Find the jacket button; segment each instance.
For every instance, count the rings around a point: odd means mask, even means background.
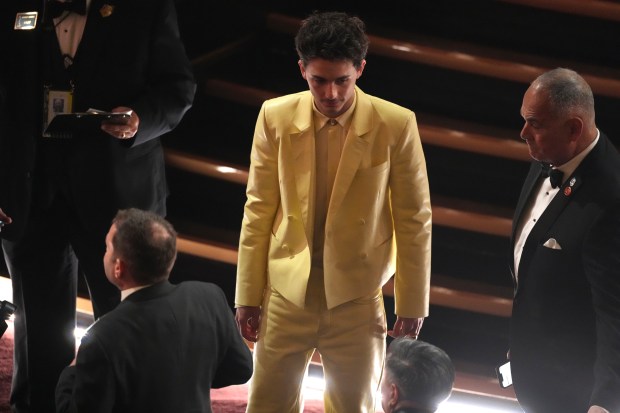
[[[365,219],[361,218],[359,220],[360,225],[365,225],[366,222]]]
[[[367,257],[367,253],[364,252],[360,254],[360,258],[363,260],[365,260]]]
[[[295,219],[294,215],[289,215],[287,216],[288,220],[289,220],[291,221]]]

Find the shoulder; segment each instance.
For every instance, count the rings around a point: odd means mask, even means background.
[[[398,104],[373,95],[367,94],[357,87],[358,106],[359,104],[361,108],[366,108],[369,106],[381,115],[386,116],[402,117],[407,118],[413,116],[413,111],[405,107]]]
[[[355,114],[355,119],[359,122],[357,126],[362,128],[365,121],[367,127],[374,127],[387,128],[391,134],[400,135],[403,131],[407,131],[417,129],[417,124],[414,112],[407,108],[393,102],[368,94],[357,88],[357,100]]]
[[[184,281],[177,284],[176,285],[177,290],[180,291],[189,293],[196,292],[205,292],[218,294],[223,292],[222,288],[215,284],[210,282],[198,281],[193,280],[191,281]]]
[[[207,303],[218,302],[220,301],[227,302],[225,294],[222,288],[213,283],[200,281],[185,281],[176,285],[176,292],[177,296],[187,297]]]
[[[610,203],[617,203],[620,198],[620,154],[611,140],[610,140],[601,132],[600,141],[593,151],[583,160],[583,176],[590,182],[595,183],[591,187],[594,192],[604,200]]]

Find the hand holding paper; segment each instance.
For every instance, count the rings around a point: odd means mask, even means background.
[[[112,136],[119,139],[129,139],[134,137],[138,130],[139,122],[139,117],[131,108],[125,107],[119,107],[112,109],[111,113],[115,114],[119,113],[129,115],[118,119],[114,117],[101,123],[101,128],[102,130]]]

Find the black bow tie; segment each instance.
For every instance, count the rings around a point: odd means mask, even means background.
[[[549,164],[541,163],[541,174],[545,177],[549,177],[552,188],[556,188],[562,185],[563,178],[563,172],[558,169],[552,168]]]
[[[64,11],[74,12],[82,15],[86,15],[86,0],[67,0],[63,2],[56,0],[49,0],[47,3],[48,12],[52,18],[56,18],[60,16]]]

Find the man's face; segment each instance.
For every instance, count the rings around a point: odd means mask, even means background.
[[[355,86],[357,79],[361,76],[366,62],[363,60],[359,69],[356,69],[351,61],[331,61],[318,58],[311,60],[305,67],[300,60],[299,65],[301,72],[303,78],[308,82],[309,88],[313,96],[316,107],[321,113],[330,118],[334,118],[345,112],[349,108],[353,102],[355,93]]]
[[[533,159],[555,165],[562,165],[571,158],[570,147],[571,149],[571,129],[567,119],[555,115],[552,110],[546,92],[542,91],[535,86],[531,86],[525,93],[521,109],[521,115],[525,121],[524,125],[521,132],[521,138],[527,142],[529,149],[530,155]]]
[[[114,275],[116,260],[114,249],[112,242],[113,238],[116,233],[117,229],[115,224],[112,225],[105,238],[106,250],[103,259],[104,268],[107,279],[113,284],[116,285]]]

